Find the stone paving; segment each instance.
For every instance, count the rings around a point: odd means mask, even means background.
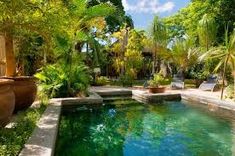
[[[201,103],[209,105],[210,104],[212,104],[222,108],[235,111],[235,102],[229,99],[220,100],[220,96],[221,92],[220,91],[212,92],[208,91],[204,91],[197,89],[191,89],[175,90],[167,89],[166,92],[161,96],[170,95],[171,98],[173,94],[174,95],[181,94],[182,98],[185,99],[197,101]],[[126,88],[120,87],[105,86],[103,87],[92,87],[92,89],[91,90],[98,93],[98,94],[102,93],[103,94],[107,94],[107,95],[114,92],[117,93],[128,92],[132,91],[133,95],[143,95],[146,97],[154,97],[159,98],[160,94],[152,94],[148,93],[148,89],[139,88],[133,87]]]
[[[105,94],[109,92],[126,92],[135,91],[144,93],[148,93],[148,91],[147,89],[143,89],[139,87],[133,87],[135,88],[129,87],[127,88],[115,86],[103,86],[99,87],[91,87],[91,90],[96,92],[97,93]],[[174,90],[168,89],[167,88],[166,93],[185,93],[193,95],[198,95],[210,97],[214,98],[219,100],[220,98],[220,91],[214,92],[207,91],[203,91],[198,89],[190,89],[178,90]],[[227,100],[226,98],[226,101],[230,101],[232,100]]]

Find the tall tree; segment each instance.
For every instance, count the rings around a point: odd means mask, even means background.
[[[158,16],[155,16],[152,24],[150,28],[150,46],[152,50],[153,56],[153,75],[156,71],[157,65],[157,63],[161,63],[158,61],[160,60],[159,55],[160,57],[159,53],[160,53],[162,49],[164,51],[166,49],[168,40],[167,28],[166,27],[162,21]]]
[[[122,2],[122,0],[91,0],[88,2],[89,6],[89,7],[100,4],[100,3],[104,3],[108,2],[112,4],[112,5],[116,7],[116,14],[110,15],[105,18],[107,25],[106,33],[107,32],[112,32],[110,33],[117,31],[125,24],[128,26],[126,27],[134,28],[133,22],[131,17],[125,14],[124,8]]]
[[[166,17],[164,20],[167,24],[169,26],[181,28],[185,31],[187,31],[187,35],[188,34],[193,37],[197,37],[198,36],[197,31],[198,23],[203,17],[206,13],[209,17],[214,18],[214,19],[217,24],[218,28],[218,32],[217,35],[216,40],[219,44],[224,42],[224,27],[228,22],[230,23],[229,30],[229,35],[232,31],[232,26],[235,22],[235,1],[233,0],[192,0],[187,7],[183,8],[176,14],[172,16]]]
[[[82,0],[76,1],[72,0],[62,1],[49,1],[45,0],[41,1],[33,1],[29,0],[23,1],[14,0],[10,1],[1,1],[0,10],[0,31],[5,35],[6,39],[6,59],[7,69],[6,76],[15,76],[15,60],[13,44],[14,39],[23,32],[30,32],[35,33],[41,36],[48,47],[52,49],[54,42],[52,41],[59,36],[62,38],[66,36],[66,40],[68,40],[72,43],[72,47],[75,45],[76,41],[86,38],[84,34],[87,25],[95,18],[100,17],[105,17],[111,14],[115,9],[110,4],[104,3],[88,8],[86,0]],[[45,63],[47,58],[46,54],[49,50],[49,48],[46,48],[44,57]],[[70,46],[67,50],[71,48]],[[88,27],[91,28],[92,26]]]
[[[29,32],[39,34],[43,37],[44,41],[48,45],[52,44],[52,33],[57,30],[60,31],[60,28],[58,28],[64,21],[59,18],[64,17],[66,13],[62,6],[60,2],[56,2],[52,3],[48,1],[42,1],[44,2],[25,0],[27,1],[21,1],[14,0],[10,1],[1,1],[0,10],[0,32],[5,35],[6,43],[6,76],[16,76],[16,64],[14,52],[14,40],[23,33],[27,33]]]
[[[206,48],[206,50],[207,52],[212,45],[213,47],[213,44],[215,44],[217,32],[217,26],[215,22],[214,18],[209,17],[206,13],[200,21],[199,20],[197,31],[198,29],[199,42],[202,47]]]

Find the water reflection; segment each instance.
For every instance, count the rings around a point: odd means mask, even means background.
[[[117,156],[121,155],[130,156],[137,156],[178,155],[204,155],[208,156],[223,155],[235,155],[235,137],[233,132],[235,132],[235,124],[232,120],[218,116],[212,115],[197,108],[179,102],[167,103],[160,105],[143,105],[140,103],[130,100],[132,101],[116,101],[113,103],[107,103],[101,108],[93,108],[91,113],[88,109],[78,109],[74,112],[64,111],[60,123],[59,137],[56,148],[56,155],[67,155],[71,156],[80,155],[86,156],[100,155]]]

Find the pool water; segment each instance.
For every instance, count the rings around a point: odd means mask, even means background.
[[[230,156],[235,155],[235,122],[233,118],[214,115],[196,107],[186,104],[186,102],[168,102],[156,105],[152,104],[146,105],[133,100],[118,100],[120,101],[107,102],[101,107],[89,107],[85,106],[74,108],[69,111],[65,109],[63,110],[60,123],[55,155],[60,156]]]

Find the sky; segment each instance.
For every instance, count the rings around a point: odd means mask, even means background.
[[[142,29],[147,29],[148,27],[151,23],[153,19],[154,15],[159,15],[160,17],[164,17],[169,16],[174,14],[180,9],[188,5],[190,1],[191,0],[122,0],[123,5],[127,14],[131,16],[134,22],[135,26],[135,28]]]

